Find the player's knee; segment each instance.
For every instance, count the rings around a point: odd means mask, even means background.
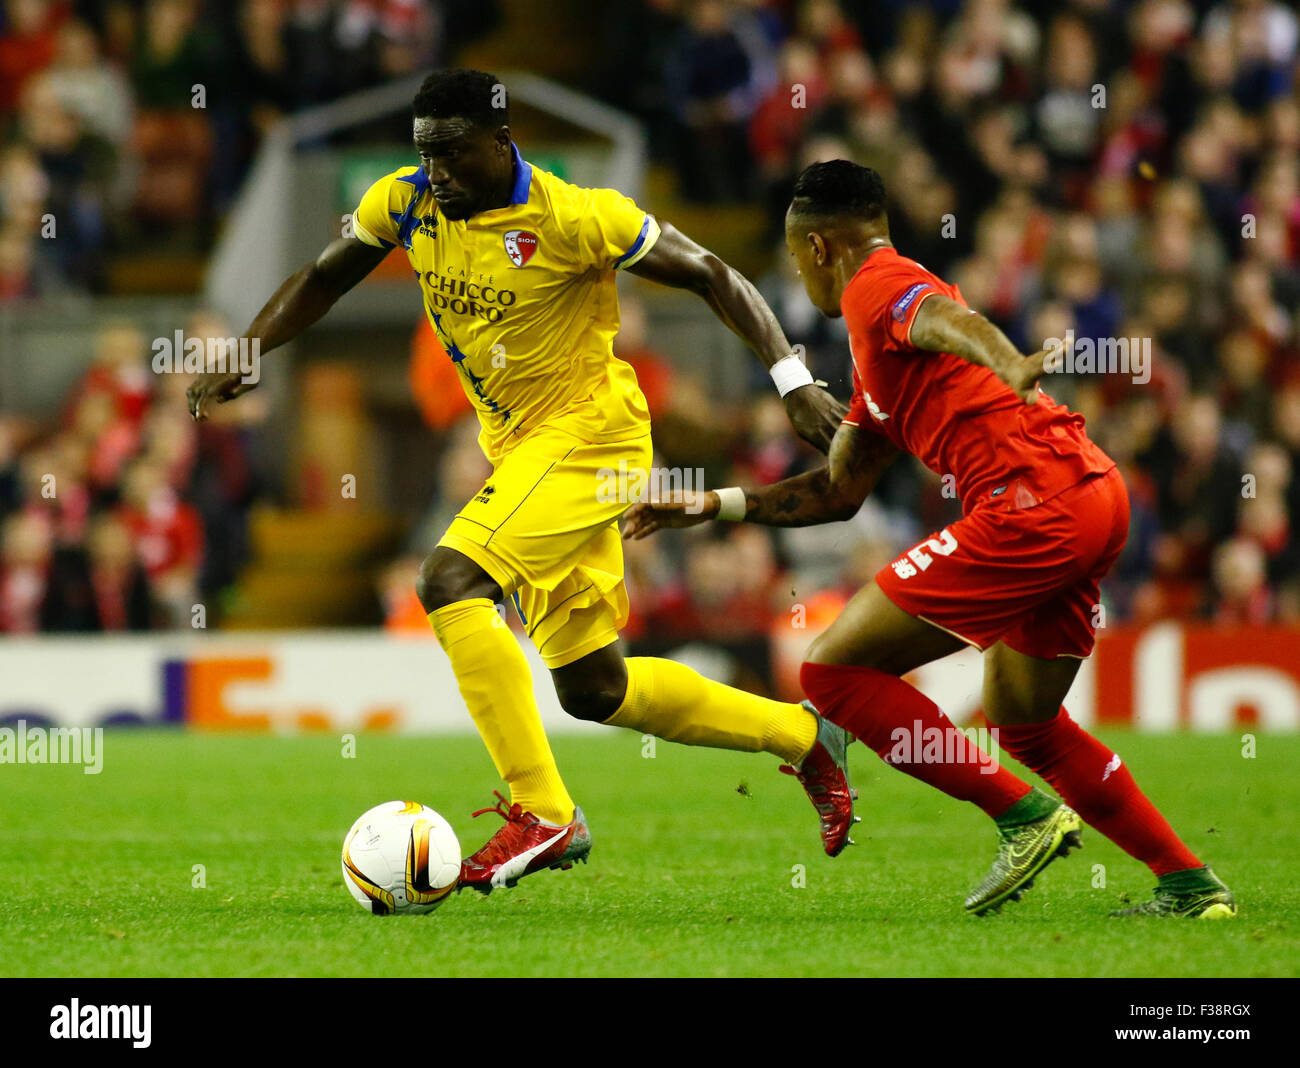
[[[415,583],[416,593],[425,611],[432,612],[454,602],[461,598],[455,596],[455,584],[446,573],[445,569],[439,567],[434,557],[430,556],[423,561]]]
[[[616,645],[612,644],[553,671],[552,677],[561,707],[574,718],[596,722],[604,722],[610,719],[622,705],[628,686],[628,668]]]
[[[432,612],[460,601],[479,597],[500,600],[500,588],[483,572],[469,561],[465,560],[469,567],[458,566],[455,560],[435,552],[426,557],[421,566],[415,585],[417,595],[425,611]]]
[[[813,641],[804,656],[804,664],[872,668],[889,674],[900,675],[911,669],[903,666],[898,657],[889,655],[889,651],[870,646],[858,646],[849,653],[826,635],[822,635]]]
[[[567,714],[577,719],[603,723],[616,713],[623,702],[625,687],[610,681],[571,687],[558,686],[557,691],[561,705]]]
[[[827,657],[827,652],[821,637],[817,637],[811,644],[804,655],[804,663],[820,665],[830,663]]]
[[[804,661],[808,663],[831,666],[844,666],[850,663],[843,655],[837,644],[826,635],[821,635],[812,642],[804,656]],[[853,661],[851,666],[876,666],[869,663],[862,663],[860,657]]]

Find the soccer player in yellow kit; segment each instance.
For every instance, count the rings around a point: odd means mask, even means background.
[[[414,99],[414,144],[421,162],[381,178],[365,193],[353,219],[354,236],[337,241],[283,284],[247,329],[264,353],[296,337],[395,248],[403,247],[418,278],[426,312],[481,420],[480,442],[494,473],[458,514],[422,567],[417,592],[455,673],[462,696],[512,798],[495,808],[507,821],[483,847],[463,862],[461,885],[487,892],[543,868],[569,868],[591,850],[587,822],[567,792],[541,725],[527,662],[495,605],[510,597],[553,679],[568,714],[689,744],[774,753],[800,779],[819,814],[824,848],[833,857],[845,846],[854,816],[845,767],[846,733],[804,705],[769,700],[722,685],[668,659],[622,656],[618,634],[628,615],[618,520],[630,501],[610,488],[609,472],[632,472],[629,482],[647,482],[652,459],[649,414],[632,368],[611,352],[619,321],[615,271],[621,269],[697,293],[770,367],[795,429],[825,452],[844,409],[812,382],[759,293],[739,273],[614,190],[579,188],[527,163],[510,138],[506,89],[487,73],[457,69],[430,74]],[[208,374],[197,379],[188,397],[195,418],[252,387],[234,375]]]

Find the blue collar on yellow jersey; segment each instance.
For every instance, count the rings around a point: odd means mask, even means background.
[[[516,177],[511,196],[510,205],[516,205],[525,204],[528,199],[531,180],[532,168],[530,164],[522,158],[517,147],[512,140],[511,145],[512,155],[516,172]]]
[[[390,213],[395,222],[402,245],[410,249],[411,234],[421,221],[415,214],[416,206],[425,192],[429,191],[431,183],[422,167],[411,174],[396,179],[414,186],[414,194],[403,213]],[[523,159],[516,145],[511,141],[511,148],[515,177],[509,203],[510,207],[528,203],[532,172],[531,164]]]

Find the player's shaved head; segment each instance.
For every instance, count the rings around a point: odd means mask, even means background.
[[[803,170],[796,180],[788,213],[789,220],[804,229],[814,229],[846,223],[878,224],[886,221],[886,196],[883,181],[875,170],[843,159],[814,163]]]
[[[478,127],[493,129],[509,124],[509,103],[506,88],[495,75],[467,68],[451,68],[434,72],[424,79],[413,101],[413,118],[418,119],[464,119]]]

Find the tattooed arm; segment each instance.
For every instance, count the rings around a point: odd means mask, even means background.
[[[768,526],[798,527],[848,519],[855,515],[885,469],[897,454],[897,449],[883,436],[848,425],[841,425],[831,444],[827,466],[766,486],[746,492],[746,521]]]
[[[898,451],[885,437],[842,423],[831,442],[828,466],[746,492],[746,521],[768,526],[797,527],[846,520],[854,515]],[[716,491],[687,491],[671,501],[634,504],[625,515],[624,539],[639,540],[662,528],[691,526],[716,517],[721,503]]]

